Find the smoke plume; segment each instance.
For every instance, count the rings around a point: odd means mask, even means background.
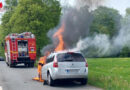
[[[63,8],[66,7],[70,7],[70,6],[78,9],[78,8],[86,6],[90,7],[88,8],[90,9],[94,9],[103,4],[106,0],[59,0],[61,4],[61,5]]]
[[[50,30],[47,34],[49,38],[50,38],[52,42],[41,50],[42,54],[43,54],[47,51],[53,52],[59,42],[59,40],[58,39],[53,37],[53,36],[58,30],[61,26],[63,23],[65,26],[63,34],[62,32],[63,39],[65,43],[65,49],[68,50],[76,51],[80,51],[84,53],[89,57],[98,57],[115,55],[119,53],[125,45],[126,46],[130,48],[130,25],[130,16],[127,16],[125,21],[122,21],[121,29],[119,31],[118,35],[114,36],[114,38],[110,39],[108,35],[102,34],[96,34],[93,36],[89,36],[89,30],[91,23],[92,25],[93,17],[91,12],[91,8],[92,9],[98,6],[102,3],[103,0],[76,0],[72,7],[70,6],[65,8],[63,4],[63,14],[61,17],[59,25],[55,28]],[[63,2],[65,0],[62,0],[62,4]],[[71,0],[69,1],[73,1],[75,0]]]
[[[118,54],[123,48],[124,47],[126,46],[130,48],[130,16],[127,16],[125,21],[122,21],[121,29],[120,30],[118,35],[116,36],[111,40],[110,40],[108,35],[102,34],[97,34],[93,37],[88,37],[81,40],[79,40],[79,41],[74,49],[71,50],[76,51],[82,51],[86,53],[84,54],[90,57],[96,57],[109,56],[113,56]]]
[[[80,7],[79,8],[83,6],[87,6],[86,5],[88,6],[90,10],[96,9],[98,6],[102,5],[102,3],[106,0],[76,0],[76,6]]]
[[[63,23],[65,26],[63,34],[62,32],[63,39],[65,43],[65,49],[70,49],[74,47],[79,40],[79,39],[83,39],[84,38],[88,35],[89,31],[89,28],[92,22],[93,18],[92,14],[89,12],[88,7],[89,6],[83,6],[85,7],[80,7],[82,8],[78,9],[71,7],[64,9],[64,12],[62,16],[61,15],[60,23],[57,27],[49,31],[48,34],[47,34],[50,39],[51,39],[52,43],[51,45],[47,45],[47,46],[43,48],[41,52],[44,54],[44,53],[46,50],[51,51],[53,51],[55,47],[56,47],[59,42],[59,40],[58,39],[53,37],[53,36],[61,26]]]

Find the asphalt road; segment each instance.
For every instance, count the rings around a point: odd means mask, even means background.
[[[22,65],[15,68],[10,68],[6,65],[4,61],[0,61],[0,90],[102,90],[93,86],[88,85],[84,86],[81,85],[77,83],[69,82],[71,83],[66,82],[62,83],[62,82],[55,86],[56,87],[51,87],[47,85],[43,85],[42,83],[35,81],[32,80],[33,77],[37,76],[37,69],[35,68],[27,68],[23,66]]]

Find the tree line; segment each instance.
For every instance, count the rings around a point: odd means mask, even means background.
[[[5,7],[7,11],[5,13],[2,18],[2,22],[0,26],[0,42],[4,42],[4,37],[10,33],[15,33],[30,32],[34,33],[36,37],[37,49],[37,55],[39,56],[41,55],[40,50],[49,43],[50,43],[50,41],[47,36],[47,32],[51,29],[58,25],[59,19],[60,21],[60,16],[62,15],[61,11],[61,7],[59,1],[55,0],[6,0],[6,5]],[[121,16],[118,11],[112,8],[110,8],[102,6],[93,11],[92,12],[94,19],[93,17],[93,22],[90,28],[90,34],[88,34],[92,36],[96,33],[101,34],[105,34],[110,36],[110,40],[111,39],[116,35],[118,34],[121,27],[121,21],[123,20],[125,21],[127,16],[130,15],[130,11],[129,7],[126,11],[126,16],[124,17]],[[130,57],[130,50],[128,46],[126,46],[115,56],[113,57]],[[3,55],[4,55],[4,50],[2,46],[0,46],[0,54]]]
[[[59,2],[55,0],[6,0],[6,4],[7,4],[6,8],[7,10],[3,17],[2,18],[2,23],[0,27],[0,32],[1,36],[0,38],[1,42],[3,42],[6,35],[8,35],[10,33],[18,33],[27,32],[31,32],[36,35],[37,50],[38,54],[36,55],[40,55],[40,49],[43,49],[41,48],[49,43],[49,40],[46,34],[49,30],[50,29],[55,27],[58,23],[60,18],[61,12],[61,8]],[[1,55],[3,52],[2,47],[1,49]]]

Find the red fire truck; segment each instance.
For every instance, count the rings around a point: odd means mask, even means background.
[[[24,66],[30,67],[34,67],[34,65],[36,58],[36,40],[34,34],[33,34],[29,32],[23,32],[25,33],[17,34],[18,33],[8,34],[10,35],[6,36],[5,41],[5,52],[6,62],[8,66],[13,67],[17,65],[18,64],[23,63],[26,65]]]

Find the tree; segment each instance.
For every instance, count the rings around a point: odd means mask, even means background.
[[[60,18],[61,10],[59,2],[55,0],[43,0],[45,1],[39,0],[19,0],[18,5],[14,8],[5,13],[5,14],[2,19],[2,29],[4,33],[4,38],[7,34],[11,33],[15,33],[30,32],[34,33],[36,37],[37,49],[39,51],[38,54],[39,56],[40,52],[39,50],[45,45],[48,44],[49,40],[46,35],[47,33],[50,29],[55,27],[58,23]],[[16,4],[11,4],[14,5]],[[12,7],[11,5],[10,7]]]
[[[121,50],[120,54],[120,57],[130,57],[130,48],[127,46],[126,46]]]
[[[126,11],[126,16],[129,15],[130,15],[130,8],[127,8]]]
[[[124,31],[125,38],[127,36],[128,38],[130,31],[130,25],[129,27],[130,23],[130,8],[127,8],[126,10],[126,14],[124,18],[123,16],[122,23],[122,27],[126,29],[122,30]],[[129,41],[128,41],[123,48],[120,53],[120,57],[130,57],[130,45]]]
[[[106,34],[110,36],[111,38],[118,33],[119,30],[121,25],[120,24],[121,16],[118,12],[117,10],[110,8],[104,7],[100,7],[98,8],[94,11],[92,12],[94,17],[93,23],[92,24],[90,30],[91,35],[93,35],[95,33]]]
[[[18,0],[5,0],[6,4],[5,8],[9,10],[13,10],[18,4]]]

